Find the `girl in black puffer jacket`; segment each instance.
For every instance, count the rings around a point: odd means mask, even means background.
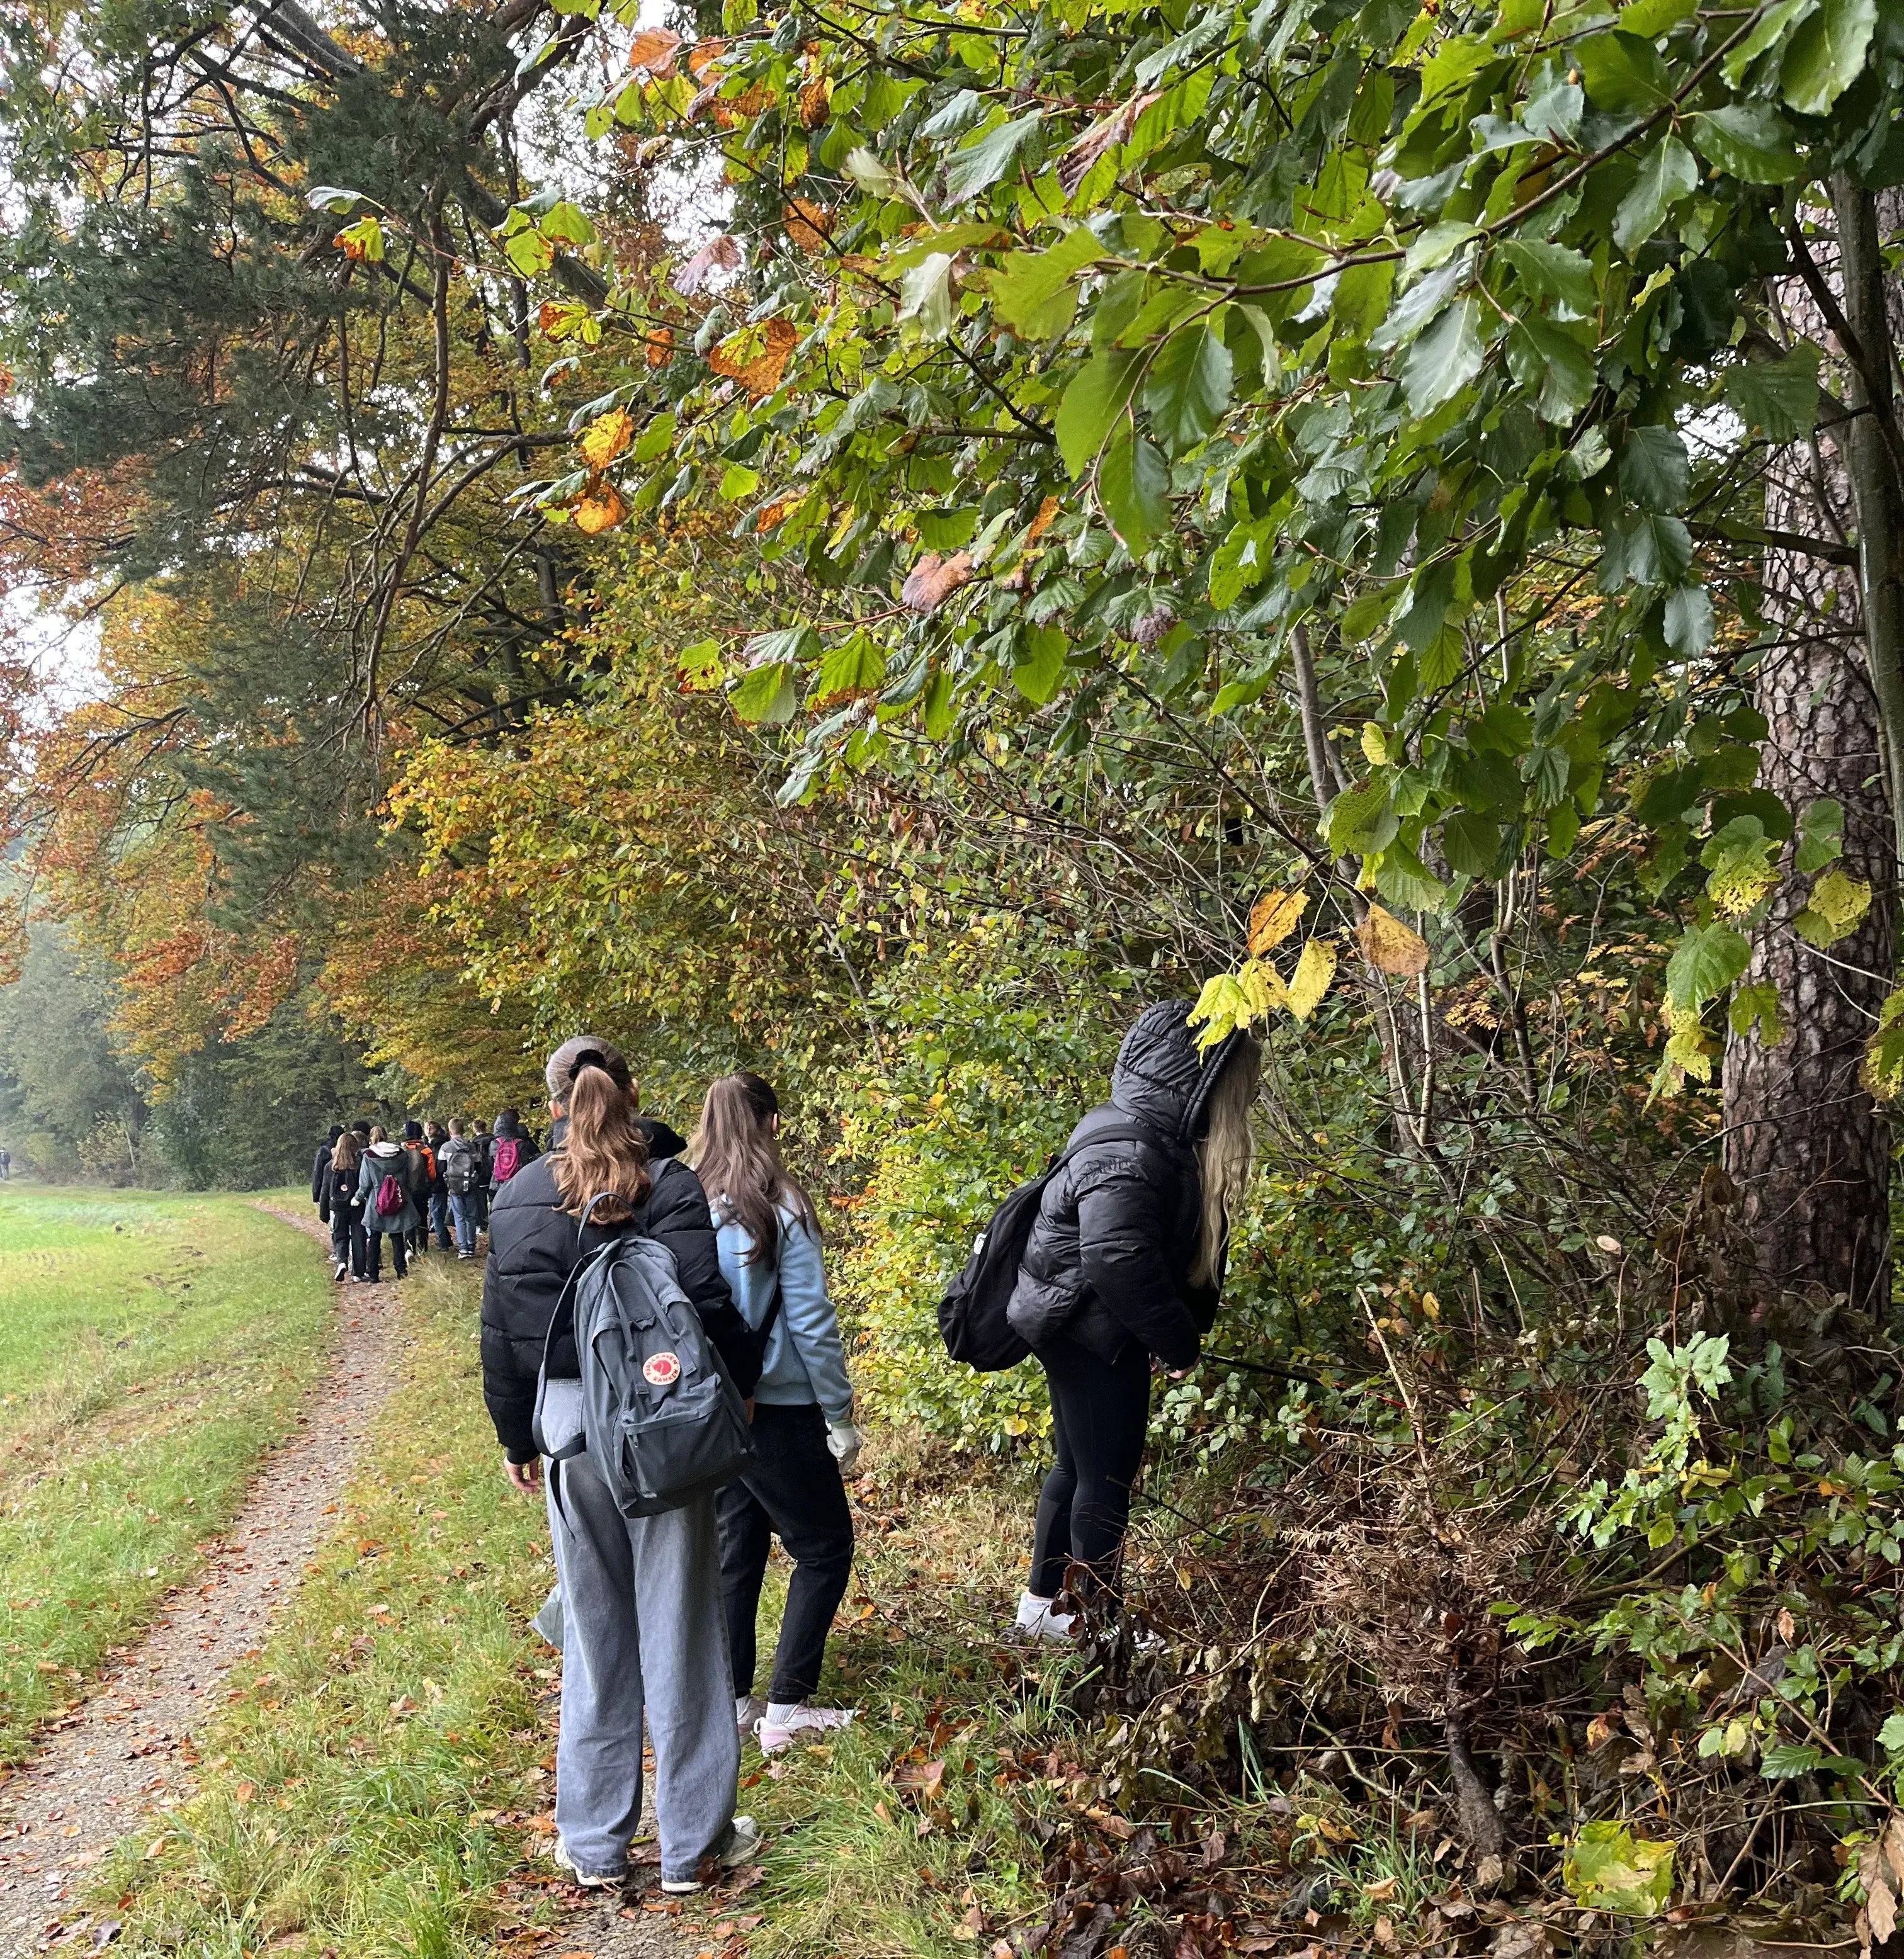
[[[1152,1357],[1174,1371],[1193,1365],[1219,1304],[1231,1220],[1250,1173],[1250,1116],[1260,1059],[1254,1041],[1238,1032],[1201,1053],[1188,1023],[1189,1002],[1173,1000],[1146,1008],[1126,1036],[1113,1073],[1111,1101],[1090,1113],[1073,1133],[1065,1160],[1044,1189],[1007,1316],[1033,1350],[1048,1376],[1057,1456],[1038,1503],[1031,1582],[1020,1602],[1019,1625],[1036,1636],[1064,1637],[1073,1620],[1053,1607],[1068,1581],[1074,1595],[1115,1591],[1132,1491],[1145,1446]]]

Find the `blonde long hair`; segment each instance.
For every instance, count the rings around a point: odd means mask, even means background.
[[[753,1241],[745,1262],[771,1264],[778,1256],[782,1207],[788,1209],[818,1236],[818,1220],[809,1196],[787,1173],[781,1160],[776,1125],[780,1107],[771,1084],[750,1072],[739,1071],[716,1080],[707,1093],[690,1159],[722,1221],[739,1221]]]
[[[1197,1252],[1190,1277],[1198,1285],[1213,1284],[1222,1268],[1235,1211],[1249,1180],[1254,1151],[1250,1113],[1257,1084],[1261,1055],[1255,1041],[1246,1036],[1240,1039],[1225,1063],[1206,1103],[1208,1127],[1195,1146],[1201,1182],[1201,1214]]]
[[[332,1152],[331,1167],[333,1170],[356,1171],[360,1165],[364,1148],[354,1130],[346,1129],[339,1137]]]
[[[631,1089],[616,1080],[603,1059],[579,1059],[565,1095],[566,1129],[561,1147],[551,1156],[552,1171],[564,1211],[580,1218],[593,1199],[601,1197],[590,1221],[612,1224],[628,1221],[651,1189],[647,1141],[637,1123],[637,1105]]]

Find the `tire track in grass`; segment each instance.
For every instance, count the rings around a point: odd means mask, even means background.
[[[261,1465],[245,1507],[228,1529],[211,1544],[197,1580],[172,1592],[152,1625],[75,1710],[52,1725],[38,1758],[0,1785],[0,1954],[25,1954],[81,1930],[76,1900],[91,1871],[121,1837],[189,1796],[196,1754],[192,1738],[218,1712],[231,1671],[261,1649],[275,1612],[295,1589],[307,1561],[327,1532],[371,1423],[396,1381],[394,1300],[389,1286],[339,1287],[336,1353],[327,1379],[298,1420],[298,1433]],[[328,1243],[328,1234],[314,1221],[265,1204],[259,1208]]]

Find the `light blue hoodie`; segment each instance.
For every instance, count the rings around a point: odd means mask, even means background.
[[[784,1303],[767,1342],[763,1369],[754,1397],[761,1403],[787,1405],[818,1404],[830,1427],[851,1421],[853,1399],[834,1307],[828,1294],[822,1249],[817,1234],[792,1210],[782,1206],[777,1262],[748,1262],[753,1238],[739,1221],[723,1221],[717,1201],[710,1207],[717,1231],[720,1265],[739,1310],[756,1330],[763,1324],[777,1294]]]

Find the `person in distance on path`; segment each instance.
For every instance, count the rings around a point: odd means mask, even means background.
[[[809,1704],[818,1684],[828,1632],[847,1586],[853,1557],[853,1528],[842,1477],[856,1466],[861,1447],[836,1311],[828,1293],[818,1222],[811,1199],[785,1170],[779,1154],[780,1107],[773,1088],[760,1076],[742,1071],[716,1081],[706,1095],[693,1152],[717,1228],[721,1268],[742,1314],[766,1338],[753,1422],[756,1458],[717,1498],[729,1642],[733,1661],[736,1722],[770,1754],[847,1723],[853,1711]],[[754,1695],[756,1613],[774,1535],[795,1562],[765,1704]]]
[[[1076,1615],[1055,1609],[1059,1594],[1119,1599],[1122,1546],[1146,1439],[1152,1361],[1175,1372],[1193,1366],[1219,1304],[1232,1221],[1249,1176],[1253,1148],[1249,1119],[1260,1061],[1256,1043],[1239,1030],[1201,1053],[1182,1000],[1148,1007],[1127,1033],[1112,1074],[1111,1100],[1088,1114],[1073,1132],[1065,1160],[1044,1189],[1006,1316],[1044,1368],[1051,1395],[1057,1457],[1038,1504],[1031,1580],[1020,1602],[1018,1627],[1033,1637],[1068,1637]]]
[[[364,1275],[370,1284],[380,1281],[382,1242],[386,1236],[390,1241],[396,1277],[399,1280],[407,1276],[406,1243],[416,1227],[418,1167],[412,1153],[389,1140],[382,1126],[373,1126],[362,1160],[358,1189],[367,1242]],[[386,1211],[379,1201],[386,1195],[401,1200]]]
[[[328,1204],[335,1281],[342,1283],[348,1277],[364,1278],[366,1272],[366,1242],[359,1186],[364,1143],[354,1130],[339,1130],[326,1172]]]
[[[320,1223],[331,1223],[330,1174],[335,1146],[344,1131],[342,1125],[332,1125],[326,1143],[315,1152],[312,1169],[311,1189],[312,1201],[317,1208]]]
[[[672,1894],[693,1891],[709,1859],[726,1867],[745,1861],[760,1843],[752,1819],[736,1816],[740,1742],[730,1713],[731,1675],[721,1604],[718,1538],[711,1494],[653,1516],[625,1517],[586,1451],[566,1459],[547,1504],[563,1602],[563,1678],[557,1758],[555,1862],[586,1887],[615,1885],[628,1874],[629,1845],[642,1813],[644,1720],[653,1742],[663,1889]],[[542,1440],[559,1449],[581,1431],[579,1361],[565,1289],[576,1267],[614,1235],[639,1230],[670,1251],[679,1282],[742,1395],[751,1397],[759,1371],[758,1341],[735,1307],[723,1275],[704,1191],[678,1154],[679,1136],[640,1117],[628,1065],[612,1043],[581,1036],[558,1048],[545,1068],[555,1126],[550,1154],[526,1164],[495,1190],[481,1322],[484,1392],[512,1484],[531,1494],[545,1481],[533,1426],[539,1376],[543,1376]],[[583,1229],[580,1219],[596,1198],[605,1198]]]
[[[449,1132],[438,1151],[437,1168],[453,1224],[459,1259],[466,1260],[475,1258],[477,1225],[476,1187],[481,1174],[480,1157],[472,1141],[464,1135],[462,1122],[453,1118],[449,1125]]]

